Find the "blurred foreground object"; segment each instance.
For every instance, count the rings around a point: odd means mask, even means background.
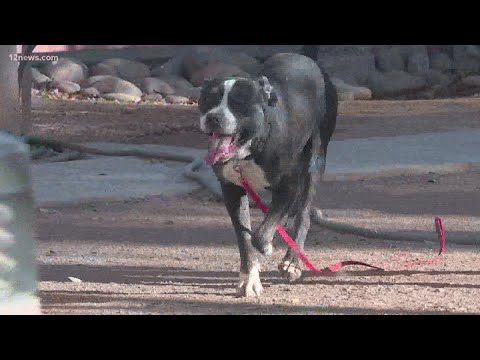
[[[40,314],[40,303],[36,296],[37,272],[35,261],[35,246],[33,233],[34,213],[34,205],[31,182],[29,161],[29,149],[27,145],[19,141],[13,136],[0,131],[0,315],[13,314]]]

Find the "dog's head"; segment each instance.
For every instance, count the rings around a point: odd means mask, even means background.
[[[277,99],[275,92],[265,76],[258,79],[236,78],[225,80],[208,80],[204,82],[199,101],[199,109],[201,113],[200,126],[203,132],[210,135],[210,154],[213,158],[211,162],[215,163],[220,159],[226,161],[250,144],[252,139],[263,129],[266,106],[275,106]]]

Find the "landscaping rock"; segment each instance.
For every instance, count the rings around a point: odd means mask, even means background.
[[[177,59],[175,57],[170,59],[166,62],[162,64],[154,65],[151,70],[150,75],[150,76],[155,77],[170,75],[181,76],[181,62]]]
[[[100,97],[101,93],[95,88],[94,87],[90,87],[88,88],[83,88],[80,90],[80,94],[86,97],[95,98],[96,98]]]
[[[373,54],[368,53],[364,54],[330,56],[324,55],[319,58],[318,63],[331,77],[339,78],[349,84],[356,85],[366,85],[369,74],[375,72],[375,59]]]
[[[332,81],[336,87],[339,98],[339,100],[343,101],[350,100],[369,100],[372,98],[372,94],[371,90],[365,87],[354,86],[347,84],[342,80],[337,78],[332,78]]]
[[[423,54],[427,53],[428,55],[428,49],[426,45],[394,45],[390,47],[395,49],[399,52],[402,57],[404,61],[404,65],[408,63],[408,58],[414,54],[419,53]]]
[[[113,58],[102,61],[98,64],[97,71],[103,71],[108,72],[112,69],[117,73],[114,75],[126,80],[130,81],[139,78],[144,78],[150,76],[150,70],[148,66],[140,62],[135,61],[127,59],[117,58]]]
[[[149,95],[154,94],[160,94],[164,96],[174,94],[175,90],[165,81],[161,79],[157,78],[148,77],[140,80],[140,88],[142,92]]]
[[[165,100],[161,94],[154,93],[156,94],[151,94],[143,96],[143,100],[147,101],[148,102],[156,102],[165,103]]]
[[[402,51],[397,47],[390,48],[378,49],[375,59],[377,69],[382,72],[401,71],[405,70],[405,61],[402,55]]]
[[[374,98],[379,98],[392,97],[411,93],[425,89],[427,85],[426,79],[422,77],[409,74],[403,71],[389,71],[391,72],[381,73],[377,72],[370,75],[369,80],[369,87],[372,91]]]
[[[430,57],[431,68],[438,71],[445,72],[449,71],[454,68],[453,67],[452,60],[448,54],[444,53],[432,53]]]
[[[44,71],[45,75],[53,80],[62,81],[68,81],[76,83],[79,83],[87,78],[88,74],[88,67],[78,60],[74,59],[64,58],[59,58],[59,60],[50,63],[45,66]]]
[[[249,78],[251,76],[237,66],[218,62],[216,63],[211,63],[194,73],[191,79],[192,84],[197,87],[202,85],[205,79],[217,79],[226,78],[230,76],[236,76]]]
[[[453,67],[458,73],[467,75],[480,72],[480,49],[475,45],[453,45]]]
[[[105,75],[117,76],[118,74],[117,70],[113,67],[109,65],[101,63],[97,63],[99,64],[92,65],[89,70],[90,70],[90,76]]]
[[[73,82],[67,81],[62,81],[54,80],[49,84],[49,88],[54,89],[58,89],[59,92],[69,94],[73,94],[79,92],[81,88],[79,84]]]
[[[437,85],[445,87],[449,85],[452,81],[452,80],[451,76],[449,76],[443,73],[439,70],[430,69],[424,74],[428,86],[435,86]]]
[[[259,61],[255,58],[245,53],[239,52],[235,52],[227,55],[223,60],[226,63],[238,66],[239,68],[253,76],[255,76],[258,74],[262,67]]]
[[[152,67],[151,75],[155,77],[167,74],[181,76],[190,81],[194,74],[206,66],[213,63],[222,63],[237,66],[245,72],[253,75],[257,74],[261,67],[261,65],[257,59],[242,52],[232,52],[210,46],[200,45],[185,48],[165,63]]]
[[[37,69],[33,67],[31,68],[32,78],[32,86],[36,89],[44,89],[46,86],[51,80],[49,77],[43,74]]]
[[[131,95],[123,93],[107,93],[102,95],[102,98],[113,101],[124,102],[130,102],[137,103],[141,101],[141,97],[139,96]]]
[[[165,98],[166,102],[170,104],[188,104],[190,101],[190,99],[186,97],[174,95],[167,95]]]
[[[200,98],[201,91],[201,87],[195,87],[197,88],[193,88],[189,97],[192,100],[197,102]]]
[[[194,46],[189,46],[181,48],[176,55],[163,64],[152,67],[151,76],[157,77],[167,75],[174,75],[180,77],[184,77],[188,79],[201,67],[203,67],[211,61],[211,54],[215,51],[214,47],[203,45],[198,45]],[[184,63],[186,58],[189,58],[190,63],[186,66],[194,65],[185,73]]]
[[[190,98],[188,97],[194,96],[198,92],[192,84],[185,79],[181,77],[173,75],[161,75],[157,77],[166,82],[176,92],[173,94]]]
[[[415,52],[411,54],[408,58],[407,69],[410,74],[415,74],[422,75],[426,73],[430,68],[430,60],[426,48],[424,48],[423,51]]]
[[[97,89],[100,93],[121,93],[125,94],[139,97],[142,95],[142,91],[140,89],[130,82],[113,76],[103,75],[99,75],[88,78],[83,87],[93,87]]]
[[[462,84],[467,87],[480,87],[480,75],[473,75],[465,77],[461,80]]]

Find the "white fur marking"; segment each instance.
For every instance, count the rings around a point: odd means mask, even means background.
[[[239,148],[237,149],[236,154],[236,158],[241,159],[239,160],[243,159],[251,154],[250,148],[251,146],[252,140],[249,140],[243,145]]]
[[[237,289],[237,294],[240,296],[250,297],[255,296],[260,296],[263,290],[261,282],[259,272],[260,274],[260,267],[258,263],[255,263],[247,274],[240,272],[239,281]]]
[[[200,121],[200,127],[203,132],[207,132],[206,122],[206,118],[209,113],[222,113],[225,119],[225,123],[223,127],[224,134],[231,134],[235,133],[237,122],[235,117],[228,107],[228,95],[236,81],[235,79],[231,79],[224,82],[224,91],[222,100],[220,104],[209,111],[205,115],[201,116]]]

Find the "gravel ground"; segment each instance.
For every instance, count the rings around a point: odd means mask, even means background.
[[[447,239],[447,250],[444,262],[412,269],[381,272],[350,266],[333,275],[306,278],[299,284],[287,285],[279,277],[275,267],[284,255],[284,248],[280,243],[272,258],[265,262],[262,275],[265,292],[260,299],[239,299],[234,296],[238,272],[239,257],[233,232],[224,205],[214,201],[204,192],[181,197],[160,197],[124,202],[94,202],[80,205],[42,208],[37,211],[38,256],[40,277],[39,290],[44,314],[435,314],[480,313],[480,255],[478,247],[448,244],[448,235],[454,232],[478,237],[480,221],[479,171],[443,175],[434,174],[323,183],[317,189],[317,202],[330,216],[367,227],[400,231],[434,232],[433,217],[443,215]],[[173,145],[205,147],[205,139],[198,131],[197,109],[193,106],[128,106],[34,99],[34,133],[74,142],[106,141],[136,143],[160,143]],[[342,103],[335,140],[376,136],[387,136],[480,127],[480,98],[420,101],[365,101]],[[381,264],[396,256],[405,256],[409,259],[426,258],[435,254],[437,244],[383,241],[336,233],[313,226],[307,242],[307,254],[321,267],[340,260],[353,259]],[[263,218],[258,210],[253,210],[256,224]]]

